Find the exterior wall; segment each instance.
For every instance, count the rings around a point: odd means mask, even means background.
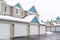
[[[30,25],[30,35],[38,35],[38,25]]]
[[[39,15],[36,15],[37,19],[39,19]]]
[[[0,3],[0,12],[1,10],[1,1]]]
[[[46,29],[45,26],[40,26],[40,34],[45,34],[46,33]]]
[[[13,7],[13,16],[16,17],[20,17],[20,15],[18,14],[16,14],[16,7]]]
[[[1,7],[0,11],[1,9],[0,14],[1,15],[10,15],[10,6],[9,6],[5,3],[1,2],[3,3],[0,3]],[[6,13],[5,10],[5,5],[6,7]]]
[[[15,24],[15,37],[26,36],[27,36],[27,29],[28,25],[23,23],[21,24],[22,23],[18,24]]]
[[[10,16],[11,12],[10,14],[10,6],[6,5],[6,9],[7,9],[5,13],[5,8],[4,6],[4,10],[3,14],[6,15]]]
[[[9,28],[10,30],[10,25],[8,24],[1,24],[0,22],[0,38],[1,40],[5,40],[9,39],[10,35],[10,31]]]
[[[60,27],[56,27],[56,31],[60,31]]]
[[[10,12],[9,10],[10,14],[8,15],[13,16],[13,8],[14,7],[10,6]]]
[[[30,14],[30,12],[26,11],[25,12],[25,16],[31,15]]]
[[[22,8],[21,13],[21,18],[24,18],[25,16],[25,12]]]
[[[19,8],[19,11],[17,15],[16,12],[16,7],[13,8],[14,12],[13,10],[13,16],[19,18],[21,18],[25,16],[25,13],[23,9],[21,8]],[[23,14],[23,15],[22,16],[22,14]]]

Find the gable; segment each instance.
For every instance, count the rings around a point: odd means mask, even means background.
[[[60,17],[57,17],[56,20],[59,21],[60,19]]]
[[[35,10],[35,6],[33,6],[28,10],[35,13],[37,13],[36,8]]]
[[[20,3],[17,3],[15,6],[20,8],[21,7]]]
[[[39,22],[35,16],[31,22],[34,23],[39,23]]]

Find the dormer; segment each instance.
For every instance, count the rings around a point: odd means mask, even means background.
[[[57,23],[55,24],[60,24],[60,17],[57,17],[55,21]]]
[[[39,15],[34,5],[28,10],[31,12],[31,15],[36,15],[38,19],[39,17]]]
[[[2,7],[4,0],[0,0],[0,14],[2,10]]]
[[[23,18],[25,15],[25,13],[23,9],[20,4],[21,3],[17,3],[14,7],[14,16],[19,18]]]
[[[4,0],[0,0],[0,15],[10,15],[10,7]]]

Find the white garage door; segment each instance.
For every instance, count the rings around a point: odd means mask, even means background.
[[[38,35],[38,26],[34,25],[30,25],[30,35]]]
[[[15,24],[15,37],[23,36],[27,36],[27,24]]]
[[[46,29],[45,26],[40,26],[40,34],[45,34],[46,33]]]
[[[56,31],[60,31],[60,27],[56,27]]]
[[[55,31],[55,27],[51,27],[51,31]]]
[[[9,39],[10,35],[9,28],[10,30],[9,26],[10,28],[9,24],[0,24],[0,39],[5,39],[3,40]]]
[[[47,27],[47,32],[50,32],[50,27]]]

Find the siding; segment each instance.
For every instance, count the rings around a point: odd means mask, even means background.
[[[9,28],[9,24],[0,24],[0,39],[8,39],[10,36]]]

